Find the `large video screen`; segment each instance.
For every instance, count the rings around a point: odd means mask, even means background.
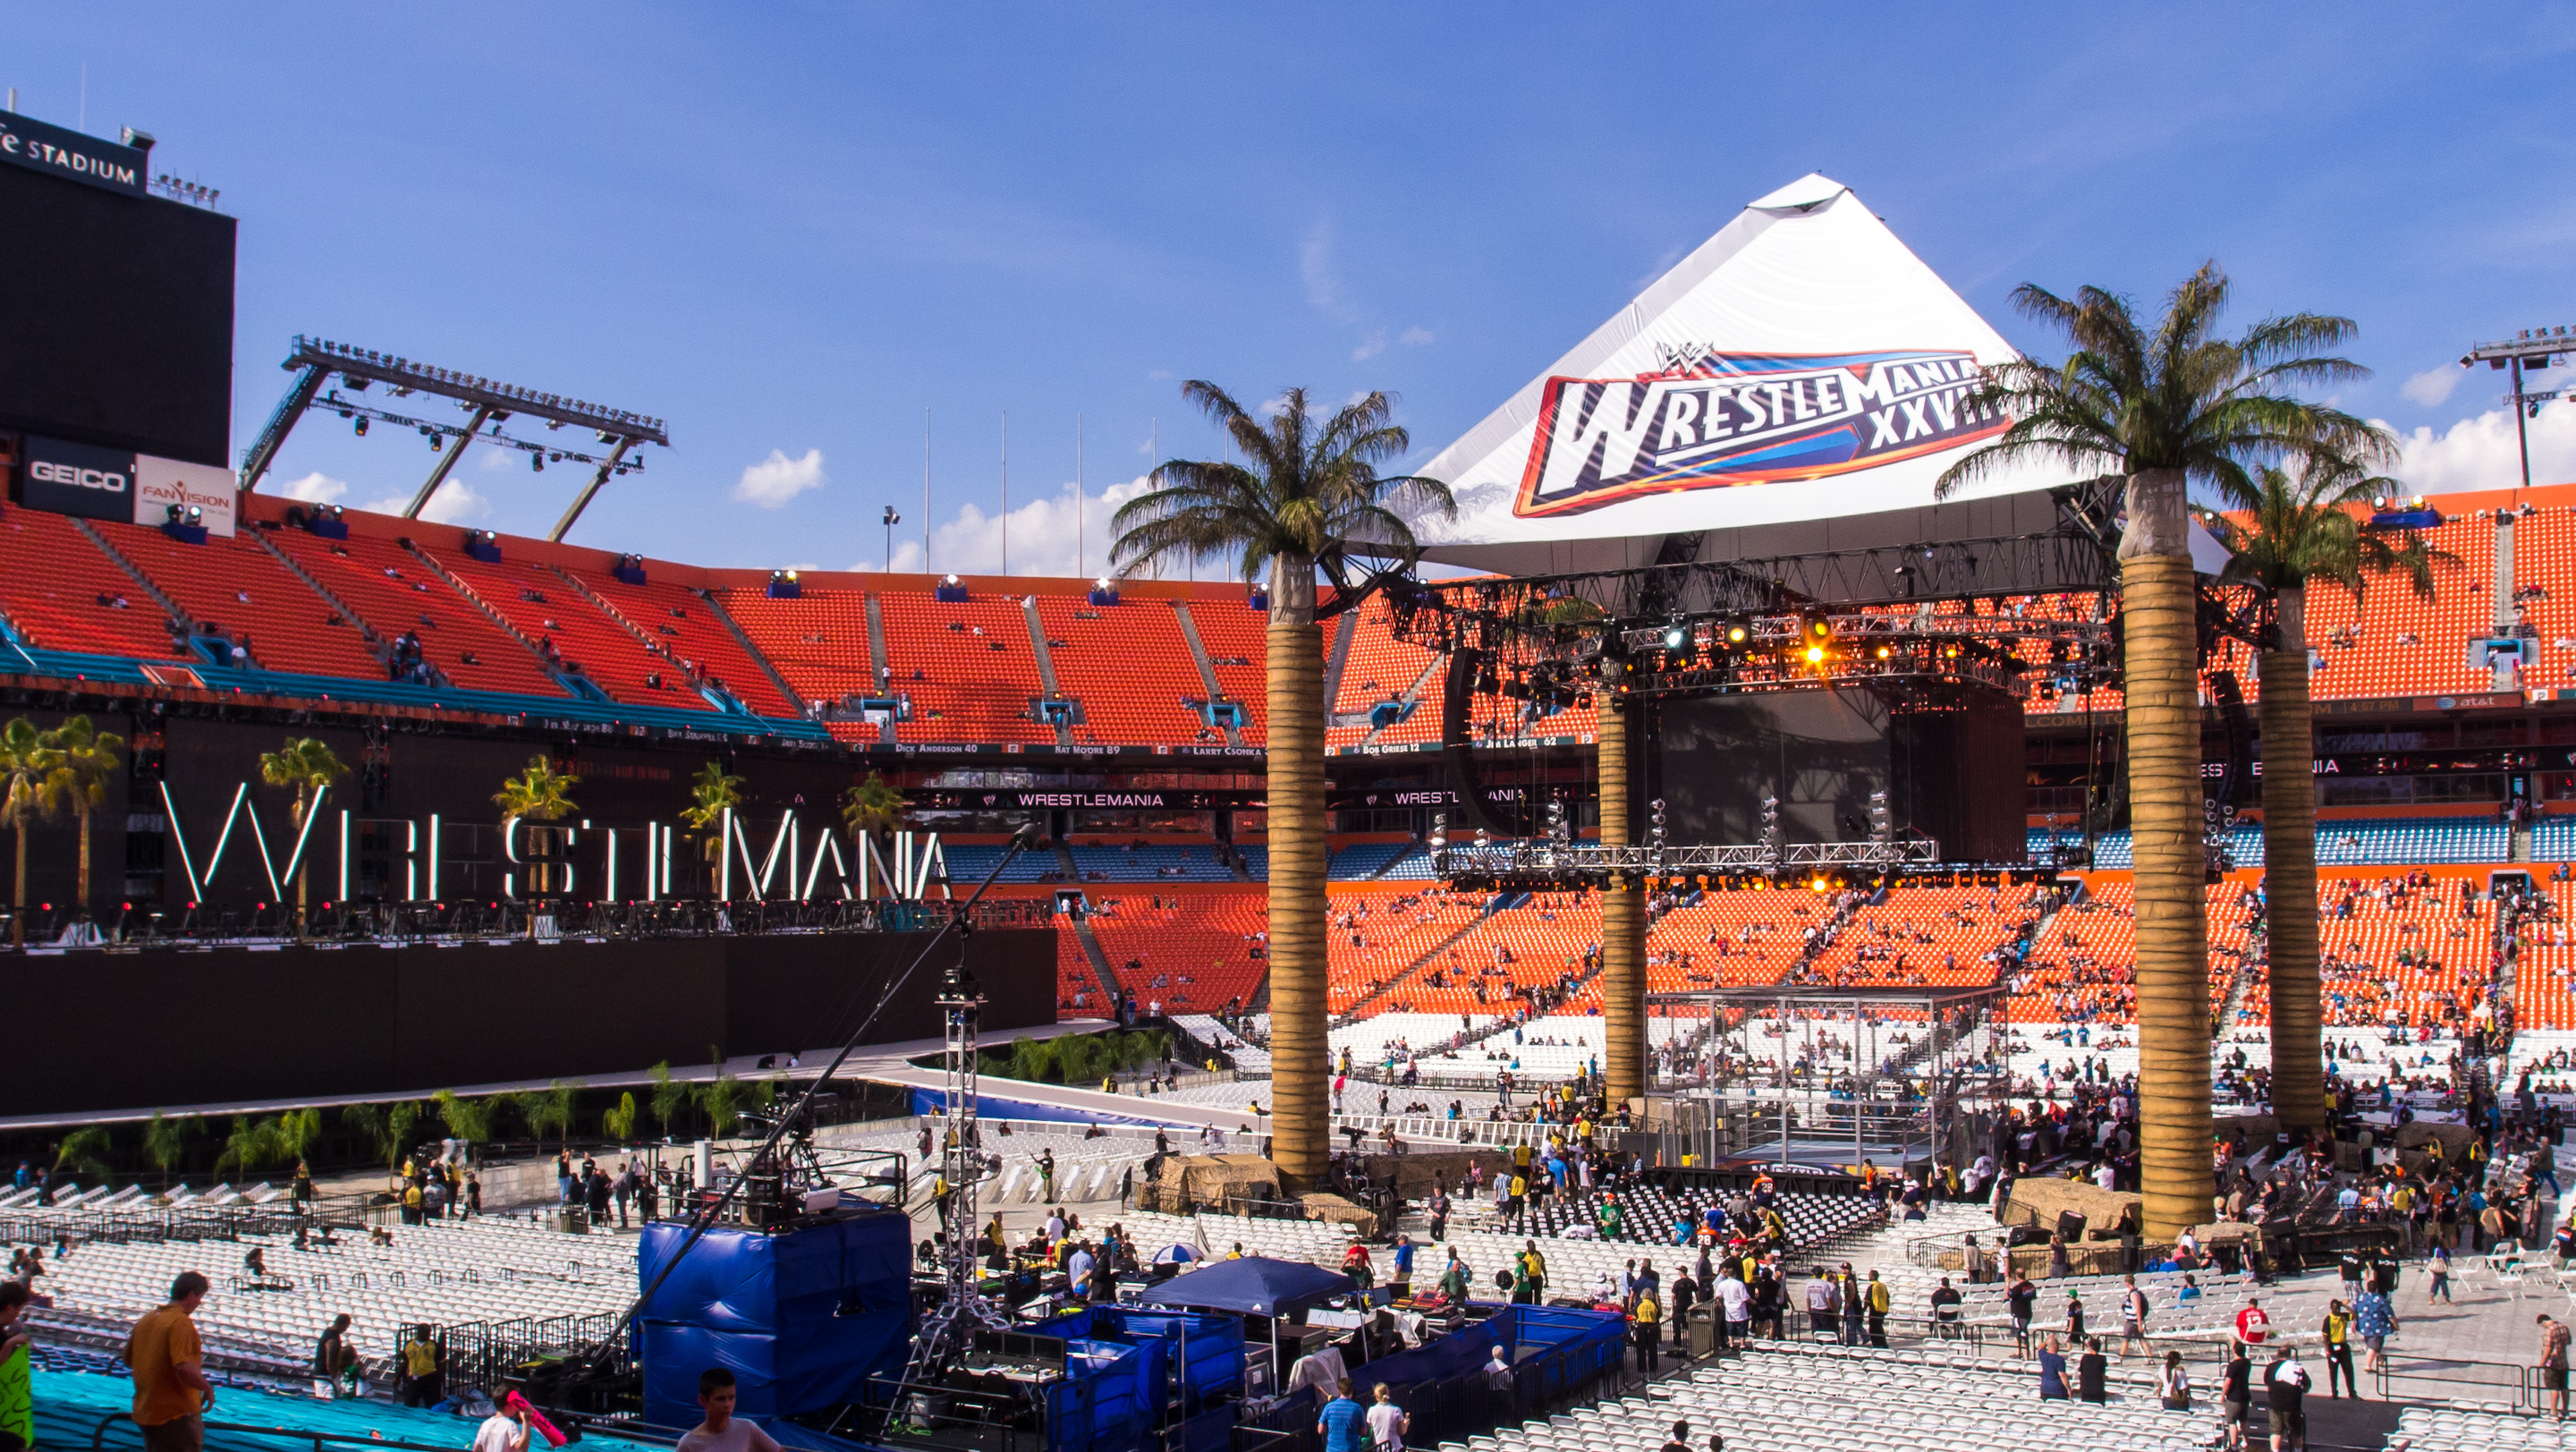
[[[1678,845],[1738,845],[1761,841],[1761,800],[1775,797],[1786,842],[1858,842],[1871,835],[1870,796],[1885,791],[1898,835],[1931,837],[1947,862],[2014,863],[2025,858],[2023,718],[2017,701],[1998,692],[1959,689],[1941,694],[1911,693],[1895,701],[1865,686],[1708,696],[1660,702],[1652,790],[1666,801],[1668,840]]]
[[[216,466],[229,465],[236,220],[214,212],[155,197],[129,195],[13,166],[0,168],[0,396],[0,428]]]

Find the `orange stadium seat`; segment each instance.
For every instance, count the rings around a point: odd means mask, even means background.
[[[166,614],[134,580],[88,541],[69,517],[14,506],[0,513],[0,576],[7,580],[0,613],[29,645],[47,649],[163,660],[188,659],[189,653],[172,639]],[[126,605],[101,604],[122,598]]]
[[[201,627],[217,627],[237,641],[247,637],[253,663],[268,670],[363,679],[382,679],[387,669],[355,621],[347,620],[248,533],[211,537],[202,545],[182,543],[156,528],[97,521],[100,533]]]
[[[425,660],[462,688],[559,697],[567,693],[526,646],[501,629],[418,558],[395,542],[354,533],[347,541],[333,541],[295,530],[276,530],[267,536],[387,641],[408,631],[418,632]]]
[[[510,621],[527,639],[557,652],[564,670],[585,677],[616,701],[697,710],[713,709],[679,666],[651,652],[624,627],[545,566],[504,559],[499,565],[478,560],[460,551],[423,546],[435,562],[489,608]]]

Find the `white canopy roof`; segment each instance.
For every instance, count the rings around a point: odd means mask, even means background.
[[[2000,336],[1840,183],[1813,173],[1756,202],[1418,472],[1450,484],[1461,506],[1457,519],[1415,522],[1435,561],[1519,574],[1649,564],[1668,535],[1809,522],[1820,527],[1761,531],[1764,552],[1835,547],[1823,522],[1871,513],[1884,534],[1891,512],[1931,509],[1934,479],[1967,451],[2001,431],[2002,420],[1963,407],[1977,367],[2014,356]],[[2063,471],[2021,470],[1960,489],[1957,500],[1989,498],[2065,482]],[[1929,516],[1920,539],[1940,533]]]

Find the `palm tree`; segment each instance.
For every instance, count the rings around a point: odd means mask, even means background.
[[[168,1191],[171,1172],[184,1160],[188,1140],[193,1137],[202,1122],[195,1116],[168,1118],[156,1110],[147,1124],[144,1137],[144,1156],[164,1173],[164,1194]]]
[[[720,825],[727,812],[739,806],[745,778],[727,773],[721,763],[711,761],[704,764],[691,783],[692,805],[679,814],[692,829],[701,834]],[[700,836],[700,855],[703,862],[713,863],[719,859],[726,846],[720,834],[714,838]]]
[[[523,773],[503,780],[502,789],[491,798],[500,809],[503,838],[507,843],[518,821],[552,822],[578,809],[570,794],[581,778],[558,772],[544,755],[532,757]],[[532,898],[544,896],[552,878],[541,884],[537,879],[540,868],[532,865],[527,895]],[[532,913],[528,931],[533,938],[537,926]]]
[[[2308,765],[2313,728],[2304,596],[2312,583],[2337,585],[2359,601],[2371,575],[2400,577],[2425,601],[2434,598],[2434,563],[2459,563],[2409,530],[2396,537],[2363,528],[2358,517],[2375,495],[2401,492],[2401,486],[2343,458],[2311,456],[2295,472],[2265,465],[2248,478],[2220,480],[2217,494],[2241,518],[2205,517],[2234,554],[2221,578],[2260,586],[2274,604],[2273,642],[2258,658],[2261,730],[2266,760],[2263,793],[2272,1062],[2272,1106],[2282,1128],[2299,1133],[2325,1126],[2315,853],[2315,786]]]
[[[57,752],[64,789],[79,824],[78,911],[86,921],[92,899],[92,820],[95,809],[106,801],[106,781],[120,765],[116,754],[127,742],[115,733],[96,730],[87,715],[74,716],[50,733]]]
[[[630,1091],[621,1094],[618,1104],[603,1113],[602,1129],[606,1137],[621,1144],[631,1141],[635,1136],[641,1112],[635,1095]]]
[[[2167,1238],[2209,1218],[2214,1188],[2196,638],[2196,590],[2187,542],[2186,487],[2243,485],[2250,462],[2323,452],[2367,465],[2390,456],[2387,436],[2355,417],[2289,396],[2286,390],[2365,376],[2357,364],[2323,353],[2354,335],[2349,319],[2305,313],[2266,319],[2232,340],[2215,333],[2230,287],[2214,261],[2177,286],[2150,328],[2123,297],[2088,286],[2068,300],[2026,283],[2013,296],[2024,314],[2065,334],[2074,349],[2061,365],[2021,359],[1990,366],[1969,403],[2009,415],[2006,431],[1944,471],[1935,492],[2023,464],[2116,470],[2126,476],[2126,524],[2120,547],[2128,779],[2136,884],[2136,984],[2141,1054],[2141,1160],[2147,1234]]]
[[[288,738],[280,750],[265,754],[259,759],[262,779],[272,785],[290,788],[294,794],[290,817],[300,842],[303,837],[307,814],[316,806],[327,787],[349,771],[326,743],[316,738]],[[310,865],[309,856],[298,853],[296,883],[296,928],[299,938],[305,930]]]
[[[50,733],[40,730],[23,715],[0,729],[0,825],[15,829],[16,847],[11,924],[12,948],[23,949],[27,900],[28,832],[32,822],[51,815],[66,785],[60,758]]]
[[[249,1116],[236,1115],[232,1121],[232,1130],[213,1165],[213,1173],[220,1177],[228,1163],[246,1176],[259,1165],[279,1158],[279,1122],[275,1117],[262,1121],[255,1121]]]
[[[1392,399],[1376,391],[1318,420],[1303,389],[1289,389],[1260,419],[1212,383],[1192,379],[1182,390],[1219,427],[1243,462],[1168,460],[1153,471],[1155,489],[1124,504],[1113,521],[1119,535],[1111,557],[1119,570],[1213,554],[1238,556],[1247,583],[1269,577],[1267,761],[1269,963],[1273,1031],[1275,1160],[1286,1184],[1302,1189],[1323,1177],[1329,1156],[1325,864],[1323,647],[1315,616],[1319,567],[1341,579],[1344,562],[1354,556],[1392,557],[1409,564],[1419,549],[1401,510],[1456,513],[1450,491],[1436,480],[1378,473],[1378,466],[1410,451],[1409,433],[1391,422]]]
[[[551,1082],[546,1090],[528,1095],[522,1112],[539,1141],[551,1130],[558,1138],[559,1151],[568,1153],[568,1136],[574,1120],[581,1085],[559,1079]]]
[[[901,791],[883,778],[877,771],[871,770],[865,780],[848,788],[844,794],[843,819],[855,846],[864,837],[882,837],[901,828],[905,819],[907,804]]]
[[[665,1136],[669,1135],[672,1119],[688,1105],[692,1097],[692,1091],[688,1083],[674,1079],[669,1062],[665,1060],[655,1064],[647,1071],[653,1086],[649,1095],[650,1105]]]
[[[73,1132],[64,1139],[59,1147],[54,1168],[58,1174],[67,1171],[91,1174],[103,1182],[111,1173],[104,1157],[110,1147],[109,1132],[103,1126],[88,1126]]]
[[[310,1107],[285,1113],[276,1120],[276,1144],[282,1159],[302,1161],[321,1136],[322,1129],[320,1109]]]
[[[499,1094],[468,1099],[457,1095],[454,1091],[442,1089],[432,1095],[442,1121],[457,1138],[471,1145],[487,1144],[495,1138],[494,1127],[500,1115],[509,1106],[511,1095]]]

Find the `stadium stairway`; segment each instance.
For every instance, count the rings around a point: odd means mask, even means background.
[[[1118,1000],[1118,988],[1116,976],[1086,916],[1076,916],[1071,920],[1075,936],[1083,955],[1104,995],[1104,1002],[1115,1004]]]
[[[1187,601],[1175,601],[1174,606],[1175,618],[1211,702],[1225,699],[1226,692],[1216,673]],[[1245,744],[1242,730],[1237,726],[1225,723],[1221,728],[1228,746],[1241,747]]]
[[[1055,668],[1044,624],[1038,610],[1035,595],[1030,595],[1019,602],[1029,635],[1033,658],[1045,695],[1052,700],[1064,699],[1064,692]],[[1053,727],[1058,747],[1068,749],[1074,747],[1074,729],[1071,723],[1059,720]]]

